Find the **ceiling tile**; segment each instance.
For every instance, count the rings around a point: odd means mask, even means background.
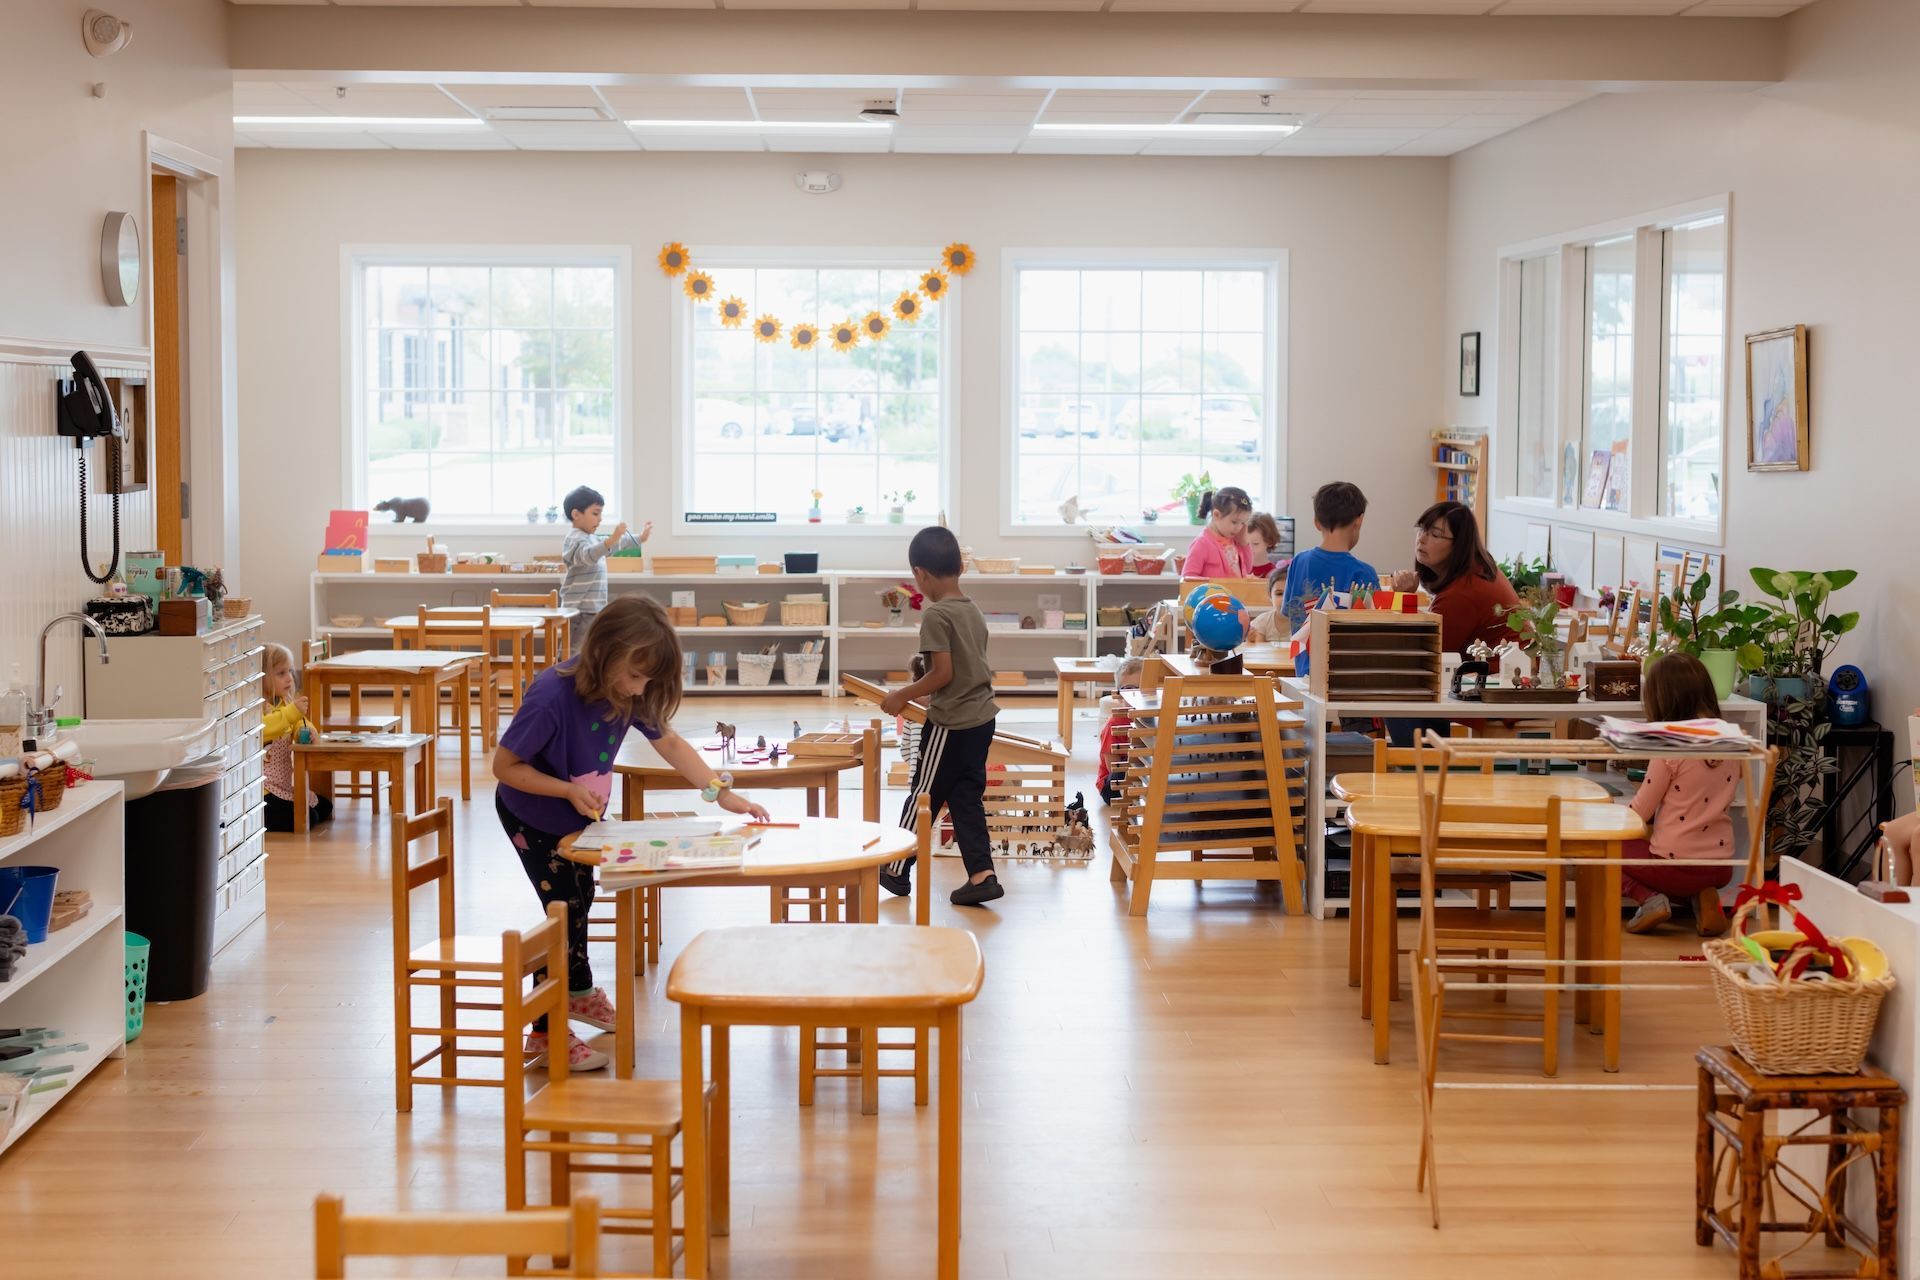
[[[1212,12],[1235,13],[1281,13],[1296,11],[1304,0],[1114,0],[1112,12]]]
[[[1415,4],[1408,0],[1308,0],[1298,12],[1313,13],[1357,13],[1449,15],[1481,15],[1495,7],[1499,0],[1418,0]]]
[[[1157,138],[1149,142],[1140,154],[1148,155],[1241,156],[1257,156],[1271,145],[1271,138],[1255,136],[1241,139]]]
[[[256,128],[252,136],[262,145],[275,149],[303,149],[326,150],[357,149],[388,149],[385,144],[362,132],[338,132],[294,134],[288,131],[262,131]]]
[[[738,87],[653,90],[610,86],[602,89],[601,93],[622,119],[753,119],[747,94]]]
[[[599,108],[603,105],[591,87],[577,85],[473,84],[448,84],[445,91],[461,102],[481,112],[490,107],[527,107],[558,106]]]
[[[348,85],[343,96],[337,86],[316,81],[282,82],[282,87],[306,102],[305,113],[359,116],[463,117],[470,114],[436,87],[415,85]]]
[[[1061,136],[1035,135],[1022,144],[1019,149],[1019,154],[1057,154],[1122,155],[1137,153],[1144,144],[1144,139],[1083,138]]]
[[[1802,3],[1766,3],[1710,2],[1686,11],[1682,16],[1692,17],[1765,18],[1776,18],[1806,6]]]
[[[1020,145],[1025,136],[1015,138],[956,135],[897,134],[893,140],[892,150],[896,153],[913,154],[1012,154]]]
[[[521,147],[532,149],[632,149],[636,147],[633,134],[618,121],[580,122],[542,122],[492,121],[490,127],[502,137]]]
[[[1596,0],[1505,0],[1496,11],[1501,16],[1589,15],[1596,13]],[[1608,0],[1603,11],[1606,16],[1673,16],[1692,4],[1696,0]]]
[[[531,7],[585,7],[608,8],[664,9],[713,9],[719,7],[713,0],[525,0]]]
[[[816,9],[821,7],[817,0],[727,0],[727,8],[739,10],[746,9],[764,9],[795,10]],[[910,0],[835,0],[832,9],[844,10],[908,9]]]
[[[431,151],[450,150],[512,150],[514,145],[503,137],[489,129],[470,129],[457,131],[370,131],[369,136],[394,149]]]
[[[405,0],[405,7],[519,7],[519,0]],[[332,2],[344,6],[373,6],[390,7],[390,0],[332,0]]]
[[[1098,11],[1105,0],[919,0],[917,7],[921,10],[1010,11]]]
[[[696,131],[685,133],[665,133],[648,130],[636,135],[642,150],[668,152],[756,152],[765,150],[761,134],[741,131]]]

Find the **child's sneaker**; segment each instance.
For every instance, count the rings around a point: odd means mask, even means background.
[[[602,989],[595,987],[583,994],[569,996],[568,1015],[570,1020],[583,1023],[604,1031],[615,1030],[616,1011]]]
[[[1655,894],[1639,905],[1635,913],[1625,924],[1626,932],[1637,934],[1650,932],[1664,924],[1671,918],[1672,908],[1668,898],[1662,894]]]
[[[568,1036],[569,1071],[580,1072],[597,1070],[606,1067],[610,1061],[609,1055],[592,1047],[570,1030]],[[525,1044],[525,1050],[531,1066],[545,1066],[549,1049],[549,1036],[545,1033],[528,1033]]]
[[[883,869],[878,876],[879,884],[895,896],[906,897],[911,895],[912,890],[911,873],[913,863],[909,862],[901,872],[896,873]]]
[[[1695,905],[1696,925],[1699,936],[1705,938],[1718,937],[1725,933],[1729,926],[1729,921],[1721,904],[1718,891],[1710,888],[1700,892],[1696,898]]]
[[[978,883],[968,882],[953,890],[950,896],[950,902],[957,906],[982,906],[986,903],[1004,897],[1004,891],[997,879],[997,875],[989,874],[986,879]]]

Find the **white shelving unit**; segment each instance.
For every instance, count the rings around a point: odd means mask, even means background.
[[[118,782],[92,781],[68,791],[57,811],[37,818],[31,829],[0,841],[0,864],[58,866],[57,889],[84,889],[92,895],[92,908],[83,919],[49,935],[45,942],[31,945],[11,981],[0,983],[0,1026],[45,1026],[61,1030],[60,1043],[83,1042],[88,1050],[55,1058],[55,1065],[72,1065],[65,1087],[30,1097],[0,1144],[1,1155],[79,1086],[81,1080],[107,1058],[121,1056],[125,1043],[124,856],[124,810],[122,788]]]

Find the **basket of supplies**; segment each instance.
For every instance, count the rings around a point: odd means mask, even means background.
[[[763,687],[770,686],[777,659],[775,654],[741,652],[735,655],[739,674],[739,682],[742,687]]]
[[[23,775],[0,779],[0,838],[16,835],[25,828],[28,814],[25,806],[26,780]]]
[[[788,686],[807,687],[817,684],[824,653],[787,652],[782,655],[784,681]]]
[[[228,619],[239,620],[251,616],[253,609],[253,602],[250,597],[230,595],[224,598],[222,605],[223,616]]]
[[[761,625],[765,622],[770,606],[763,602],[746,602],[724,601],[725,614],[729,625],[741,627],[752,627]]]
[[[784,626],[823,626],[827,623],[828,606],[824,599],[813,596],[791,596],[780,603],[780,624]]]
[[[974,571],[981,574],[994,574],[1001,575],[1018,573],[1020,558],[991,557],[975,556],[973,564]]]
[[[43,768],[28,770],[28,792],[25,802],[30,811],[41,813],[50,812],[58,808],[68,787],[68,765],[57,761]]]
[[[128,931],[124,936],[125,944],[126,1037],[129,1042],[137,1038],[143,1029],[149,965],[150,943],[144,936]]]
[[[1884,953],[1871,940],[1850,937],[1829,941],[1800,914],[1793,914],[1797,930],[1747,930],[1756,912],[1765,902],[1791,903],[1798,887],[1769,884],[1758,892],[1745,888],[1728,937],[1705,942],[1716,998],[1737,1052],[1760,1072],[1772,1075],[1854,1074],[1861,1070],[1884,998],[1895,984]]]

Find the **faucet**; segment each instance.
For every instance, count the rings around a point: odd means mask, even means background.
[[[55,727],[57,703],[64,693],[63,687],[56,687],[50,700],[46,692],[46,651],[48,634],[60,623],[70,621],[80,623],[98,639],[100,663],[105,664],[110,661],[105,630],[92,618],[82,613],[70,612],[56,616],[43,629],[40,640],[37,690],[35,705],[29,707],[23,737],[39,740]]]

